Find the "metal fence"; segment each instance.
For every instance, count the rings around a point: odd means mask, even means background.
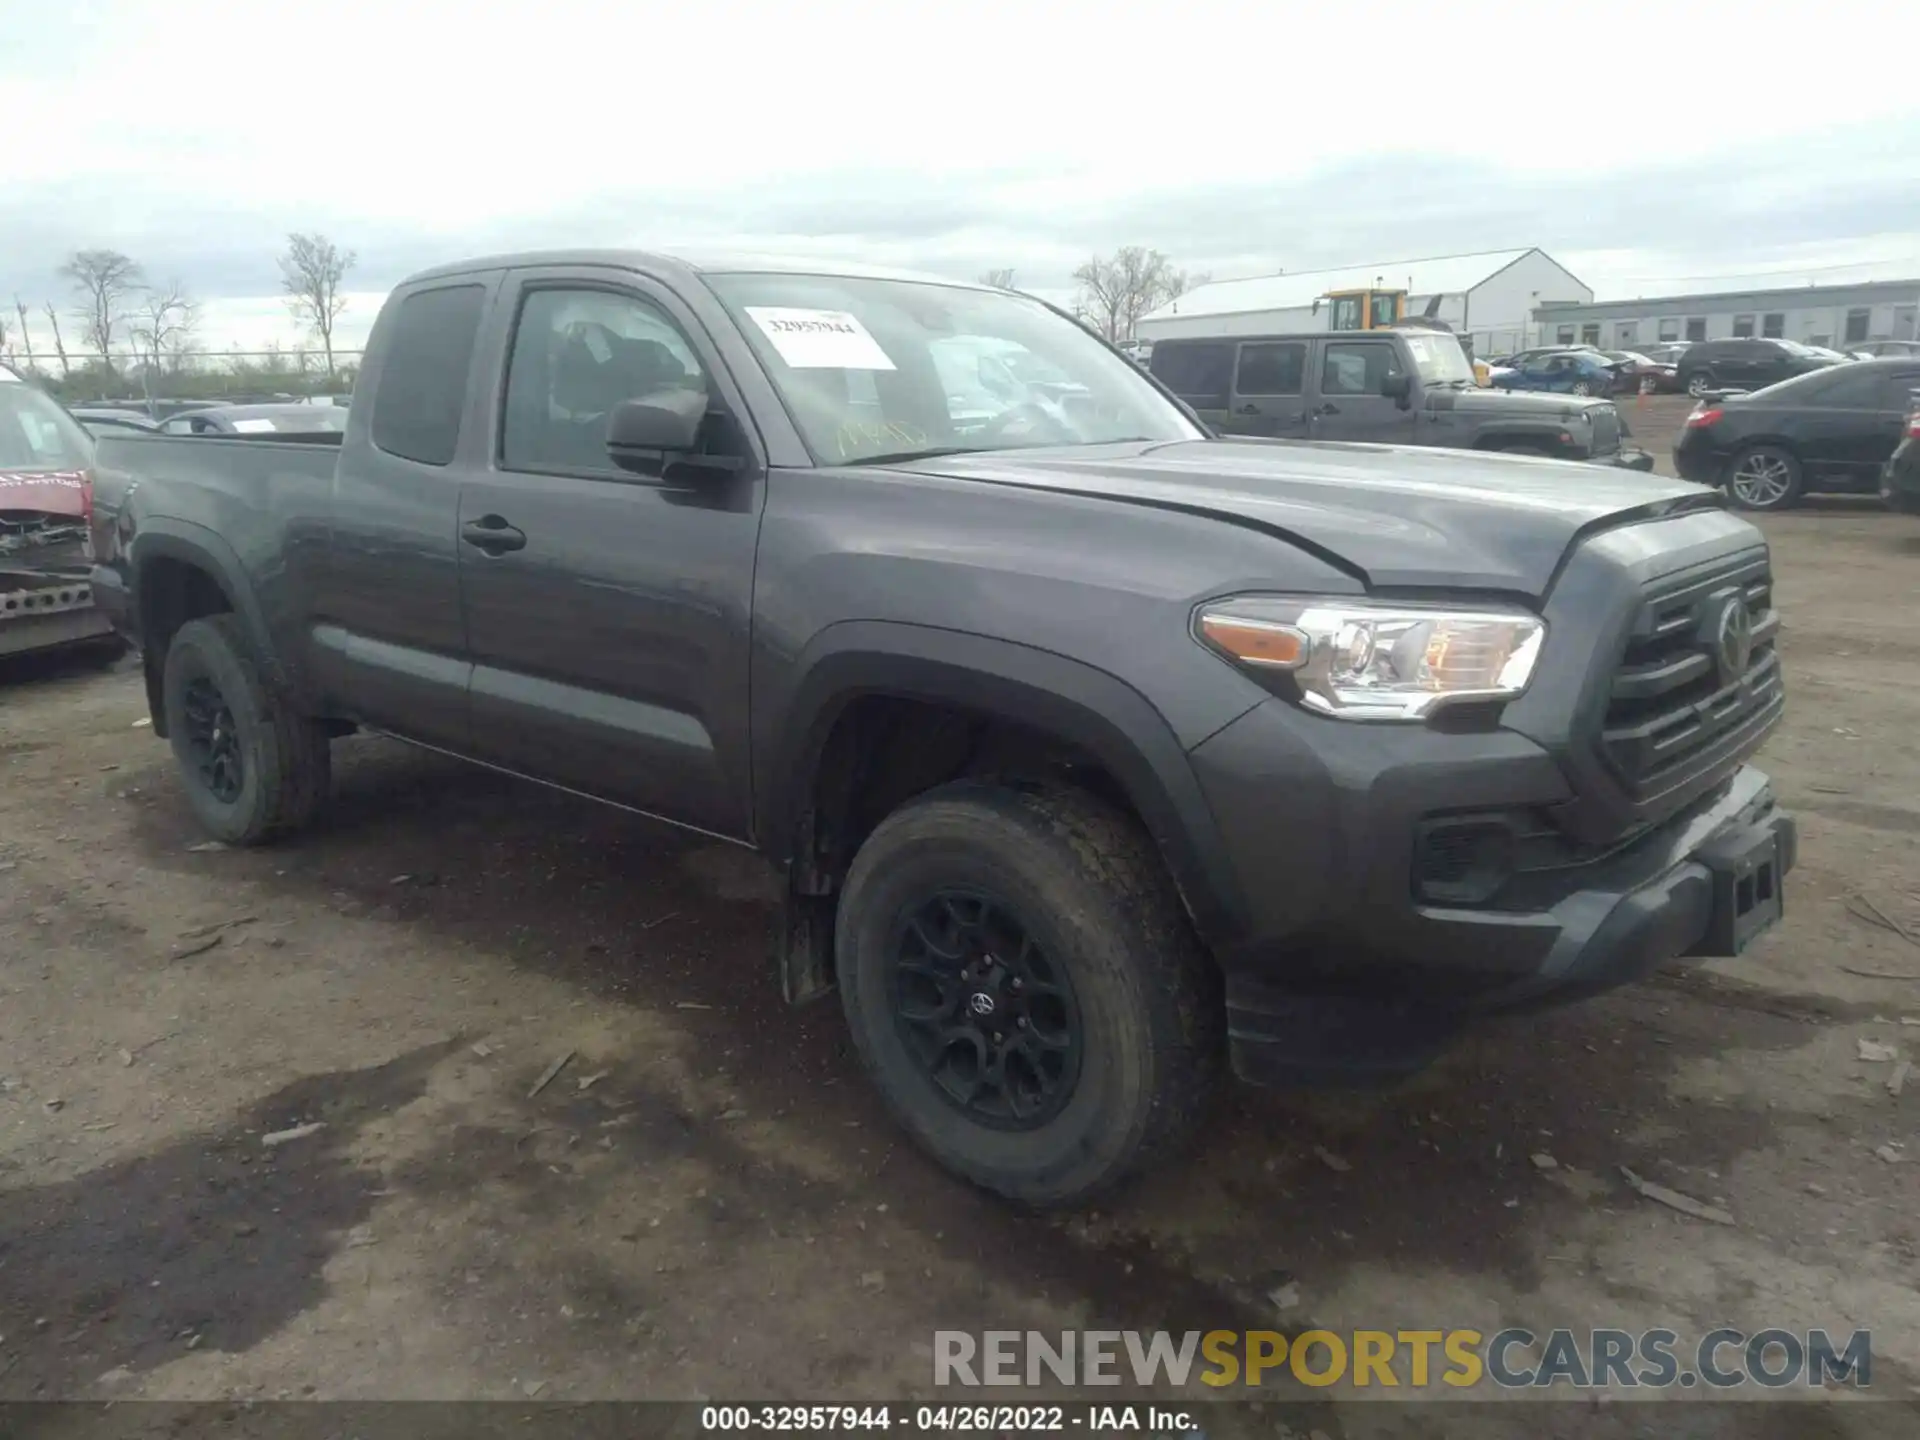
[[[324,352],[312,348],[210,351],[194,350],[154,358],[132,352],[103,353],[72,348],[49,354],[37,340],[30,354],[23,345],[9,344],[0,357],[20,372],[34,376],[66,402],[158,397],[199,398],[237,389],[305,394],[344,393],[352,389],[364,351],[335,350],[331,372]]]

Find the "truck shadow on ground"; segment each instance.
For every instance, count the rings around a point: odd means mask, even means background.
[[[757,1313],[815,1290],[858,1302],[865,1273],[924,1267],[907,1306],[925,1328],[1007,1326],[1010,1294],[1067,1304],[1085,1325],[1176,1329],[1308,1326],[1316,1300],[1359,1266],[1422,1267],[1485,1275],[1525,1294],[1543,1283],[1541,1232],[1572,1225],[1596,1203],[1639,1205],[1617,1178],[1621,1163],[1673,1184],[1654,1147],[1682,1155],[1697,1188],[1745,1153],[1812,1140],[1818,1121],[1744,1104],[1677,1104],[1668,1089],[1677,1066],[1730,1049],[1779,1052],[1807,1043],[1814,1023],[1641,986],[1578,1009],[1491,1027],[1415,1084],[1369,1096],[1300,1096],[1229,1090],[1195,1151],[1095,1213],[1027,1217],[952,1181],[899,1138],[853,1063],[832,1001],[794,1013],[781,1004],[766,955],[773,910],[748,898],[753,858],[616,812],[378,740],[340,745],[338,799],[327,826],[273,851],[208,856],[186,852],[197,835],[171,779],[142,778],[135,827],[151,864],[188,871],[220,864],[241,892],[292,893],[501,956],[598,999],[666,1018],[707,1061],[690,1096],[659,1084],[639,1058],[613,1058],[595,1094],[522,1101],[530,1075],[516,1076],[502,1103],[405,1168],[398,1181],[422,1198],[458,1199],[467,1215],[443,1261],[448,1294],[492,1299],[490,1314],[512,1317],[536,1293],[579,1316],[565,1343],[597,1333],[607,1354],[687,1355],[753,1330]],[[878,1339],[841,1320],[805,1365],[814,1391],[864,1364]],[[705,1077],[721,1084],[751,1124],[729,1123],[699,1091]],[[1535,1153],[1593,1181],[1587,1189],[1546,1183]],[[887,1343],[903,1346],[897,1277],[889,1295]],[[1277,1311],[1269,1293],[1298,1281],[1300,1305]]]
[[[375,1069],[307,1076],[264,1098],[217,1133],[197,1133],[151,1154],[115,1162],[57,1184],[9,1189],[0,1208],[0,1334],[7,1336],[6,1359],[0,1363],[0,1396],[65,1398],[113,1367],[135,1375],[197,1350],[244,1352],[315,1303],[325,1291],[324,1264],[374,1206],[382,1179],[350,1161],[345,1152],[363,1124],[418,1097],[446,1046],[423,1048]],[[327,1128],[278,1149],[263,1147],[261,1136],[315,1120]]]

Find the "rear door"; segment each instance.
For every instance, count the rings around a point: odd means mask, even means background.
[[[1305,387],[1307,361],[1310,347],[1307,341],[1250,341],[1239,344],[1231,405],[1233,433],[1276,438],[1304,438],[1308,432]]]
[[[1786,352],[1772,343],[1758,340],[1745,340],[1727,343],[1725,357],[1715,363],[1716,372],[1730,385],[1751,390],[1762,388],[1787,377]]]
[[[1223,434],[1237,433],[1230,402],[1236,351],[1234,341],[1178,339],[1156,342],[1149,358],[1149,370],[1160,383],[1194,409],[1204,423]]]
[[[315,681],[329,708],[429,744],[464,752],[468,741],[468,661],[460,596],[456,528],[460,480],[455,461],[473,437],[467,402],[481,324],[499,284],[496,272],[432,281],[392,296],[377,322],[359,392],[370,398],[353,409],[335,476],[327,525],[305,535],[289,531],[287,564],[310,599],[309,657]]]
[[[1899,369],[1875,364],[1839,367],[1783,388],[1792,391],[1806,384],[1811,392],[1792,417],[1801,457],[1810,474],[1842,489],[1873,490],[1880,468],[1902,438],[1908,389],[1920,378],[1920,366]]]
[[[1316,440],[1365,441],[1394,444],[1412,442],[1417,411],[1400,408],[1399,402],[1380,393],[1386,379],[1405,373],[1396,345],[1392,339],[1317,341],[1316,390],[1311,408],[1310,436]]]
[[[736,423],[717,419],[712,449],[736,454],[745,464],[735,475],[677,465],[664,478],[615,468],[605,450],[608,413],[619,402],[664,388],[706,388],[739,416],[747,412],[703,328],[671,291],[631,272],[590,267],[526,269],[509,275],[486,347],[488,355],[507,355],[504,385],[487,377],[485,441],[464,472],[455,531],[469,645],[474,753],[481,759],[727,837],[749,833],[748,676],[752,574],[761,509],[763,465]]]

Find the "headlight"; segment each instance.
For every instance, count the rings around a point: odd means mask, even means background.
[[[1258,671],[1287,672],[1298,685],[1301,704],[1334,717],[1369,720],[1417,720],[1449,702],[1516,698],[1524,691],[1534,670],[1546,632],[1545,621],[1524,611],[1490,607],[1481,609],[1312,597],[1246,596],[1211,602],[1196,612],[1197,638],[1231,661]]]

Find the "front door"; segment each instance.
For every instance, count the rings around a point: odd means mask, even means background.
[[[1414,437],[1415,410],[1381,393],[1386,379],[1404,373],[1394,342],[1383,340],[1321,341],[1316,394],[1312,397],[1310,435],[1317,440],[1411,443]]]
[[[461,584],[472,660],[471,709],[476,756],[726,837],[746,837],[751,813],[747,714],[751,587],[762,491],[761,469],[739,427],[722,415],[711,418],[710,452],[734,451],[746,466],[733,475],[682,465],[650,477],[618,469],[605,452],[608,413],[623,400],[667,388],[703,388],[737,415],[745,410],[690,315],[671,294],[624,272],[616,282],[591,269],[514,272],[498,312],[498,327],[510,327],[508,373],[493,421],[494,453],[465,477],[459,507]]]
[[[1303,439],[1308,431],[1305,390],[1306,365],[1309,347],[1306,341],[1259,341],[1240,344],[1235,372],[1230,421],[1225,428],[1236,435]]]

